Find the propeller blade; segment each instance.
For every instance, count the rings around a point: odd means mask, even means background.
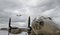
[[[28,35],[30,35],[31,31],[30,22],[30,17],[29,15],[28,22],[28,28],[30,28],[28,31]]]
[[[11,18],[9,18],[9,27],[11,27]]]
[[[29,15],[28,22],[28,28],[30,28],[30,17]]]
[[[9,24],[8,35],[9,35],[9,34],[11,31],[11,18],[9,18]]]

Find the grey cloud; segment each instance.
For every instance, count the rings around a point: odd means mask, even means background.
[[[34,7],[33,7],[30,9],[34,11],[33,12],[38,14],[39,12],[39,16],[41,12],[44,12],[51,9],[54,9],[56,6],[53,0],[53,2],[50,1],[50,2],[42,5],[42,4],[38,6]]]
[[[21,13],[24,14],[25,16],[29,16],[29,14],[35,16],[45,13],[50,16],[53,16],[51,15],[55,16],[56,15],[57,17],[56,13],[59,14],[60,14],[59,10],[60,12],[59,8],[60,10],[60,3],[59,5],[60,1],[60,0],[32,0],[34,1],[30,0],[0,0],[0,15],[1,19],[0,17],[0,23],[2,21],[6,21],[7,23],[8,19],[6,19],[10,17],[8,16],[15,16],[12,20],[16,22],[18,21],[21,22],[19,21],[23,22],[26,21],[26,17],[24,18],[25,17],[20,18],[19,16],[18,19],[15,15],[19,13],[20,15]],[[53,11],[51,13],[50,10],[53,9]],[[16,11],[16,9],[18,13],[13,12]],[[48,13],[46,13],[47,10]],[[1,18],[4,17],[3,19]],[[23,10],[23,8],[24,8],[24,9]]]
[[[3,22],[8,22],[9,18],[9,17],[13,15],[13,16],[17,14],[12,13],[13,11],[19,9],[23,6],[19,1],[19,4],[17,0],[8,0],[10,1],[6,0],[0,0],[0,20],[1,24]],[[19,20],[19,21],[23,22],[26,20],[21,20],[23,19]],[[17,19],[14,20],[18,21]],[[9,9],[9,10],[8,11],[8,9]],[[15,17],[14,16],[14,18],[15,18]]]

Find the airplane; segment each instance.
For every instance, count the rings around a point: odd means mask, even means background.
[[[9,27],[7,28],[1,28],[0,30],[4,30],[8,31],[8,34],[9,35],[9,33],[14,34],[19,34],[23,32],[27,32],[28,34],[29,35],[30,33],[31,28],[30,25],[30,17],[29,15],[28,22],[28,28],[24,28],[12,27],[11,24],[11,16],[9,19]]]
[[[30,17],[29,15],[28,22],[28,28],[24,28],[12,27],[11,24],[11,18],[9,19],[9,23],[8,34],[9,35],[9,33],[16,34],[18,34],[22,32],[27,32],[28,34],[29,35],[60,35],[59,32],[60,34],[60,29],[58,28],[56,24],[51,17],[47,17],[43,16],[36,18],[33,19],[31,27],[30,24]],[[3,30],[2,28],[1,30]]]
[[[18,15],[18,14],[15,16],[21,16],[23,15]]]

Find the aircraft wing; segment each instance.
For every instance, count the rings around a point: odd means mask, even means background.
[[[30,29],[28,28],[17,28],[13,27],[12,29],[14,30],[18,29],[24,32],[28,31]],[[3,30],[8,31],[8,28],[0,28],[0,30]]]
[[[3,30],[8,31],[8,28],[0,28],[0,30]]]

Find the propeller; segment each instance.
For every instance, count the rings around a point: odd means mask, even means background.
[[[28,28],[30,28],[30,17],[29,15],[28,22]]]
[[[31,31],[30,22],[30,17],[29,15],[28,22],[28,26],[29,30],[28,31],[28,35],[30,35]]]
[[[9,19],[9,24],[8,35],[9,35],[10,32],[11,34],[11,29],[15,29],[16,28],[11,27],[11,16]],[[28,26],[29,30],[28,31],[28,35],[30,35],[32,28],[30,26],[30,17],[29,15],[28,22]]]
[[[9,19],[9,24],[8,35],[9,35],[9,34],[11,31],[11,16]]]

